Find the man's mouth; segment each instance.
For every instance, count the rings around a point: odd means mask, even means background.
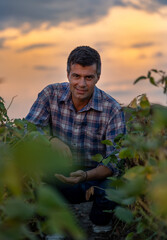
[[[78,93],[83,94],[88,91],[86,90],[76,89]]]

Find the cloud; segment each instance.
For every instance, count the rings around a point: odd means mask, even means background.
[[[165,0],[153,0],[155,1],[150,0],[144,1],[146,0],[121,0],[121,2],[125,4],[127,6],[134,7],[132,8],[140,9],[144,10],[148,12],[156,12],[162,7],[167,5],[167,1]]]
[[[103,49],[107,47],[108,48],[112,46],[112,43],[107,41],[98,41],[100,42],[96,42],[94,45],[95,49],[98,49],[99,51],[103,51]]]
[[[27,51],[41,48],[45,48],[55,46],[55,44],[51,43],[39,43],[35,44],[32,44],[24,47],[17,50],[17,52],[23,52]]]
[[[143,54],[141,54],[141,56],[140,54],[138,58],[141,59],[146,59],[147,57],[147,55]]]
[[[7,0],[3,1],[0,1],[0,30],[10,26],[15,27],[20,27],[26,24],[26,32],[33,28],[39,27],[43,23],[48,23],[47,26],[54,26],[64,21],[79,20],[79,22],[83,24],[93,22],[100,18],[100,17],[105,16],[108,11],[111,7],[117,6],[121,6],[125,7],[130,6],[139,9],[143,9],[150,12],[156,12],[163,6],[167,5],[167,0],[155,0],[154,2],[151,0],[111,0],[83,0],[48,0],[31,0],[27,1],[19,0]]]
[[[16,36],[11,36],[13,37],[0,37],[0,49],[9,49],[10,47],[9,46],[5,46],[5,42],[8,40],[16,39]]]
[[[4,45],[6,38],[0,38],[0,49],[5,49],[6,47]]]
[[[4,83],[5,79],[4,77],[0,77],[0,84]]]
[[[35,70],[44,71],[53,71],[57,70],[57,67],[51,66],[40,65],[36,65],[33,67]]]
[[[76,19],[80,20],[83,22],[88,22],[97,20],[100,16],[104,16],[107,12],[109,8],[112,4],[110,0],[105,0],[105,2],[102,0],[92,0],[94,1],[86,0],[56,0],[35,0],[37,1],[31,0],[27,1],[19,0],[7,0],[3,1],[0,1],[0,28],[4,28],[8,26],[21,27],[25,23],[30,23],[31,27],[34,28],[41,25],[42,23],[46,22],[53,26],[58,24],[63,21],[68,21]]]
[[[163,57],[164,56],[163,52],[159,52],[161,51],[154,53],[151,57],[158,58]],[[141,54],[141,56],[140,54],[138,58],[141,59],[145,59],[151,56],[144,55],[146,54]]]
[[[165,0],[159,0],[157,1],[161,4],[167,5],[167,1]]]
[[[156,58],[163,57],[164,54],[161,52],[157,52],[152,56]]]
[[[153,42],[141,42],[143,43],[138,43],[131,45],[131,48],[141,48],[153,46],[155,43]]]

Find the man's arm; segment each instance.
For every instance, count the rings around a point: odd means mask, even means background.
[[[30,122],[36,125],[36,126],[43,127],[48,126],[50,117],[50,110],[49,101],[49,97],[51,94],[51,90],[49,86],[48,86],[42,90],[38,95],[38,97],[34,103],[33,104],[28,114],[25,119]]]
[[[110,176],[112,176],[112,171],[107,167],[100,165],[102,166],[99,166],[93,169],[86,172],[87,174],[87,180],[89,181],[93,180],[97,180],[104,179]]]
[[[64,175],[59,174],[55,174],[56,177],[61,181],[68,184],[76,184],[80,182],[86,181],[97,180],[104,179],[110,176],[112,176],[112,171],[108,168],[102,165],[90,170],[86,171],[79,170],[75,172],[72,172],[69,177],[65,177]]]

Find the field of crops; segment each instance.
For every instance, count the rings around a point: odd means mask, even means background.
[[[51,233],[58,232],[63,233],[77,240],[81,239],[85,239],[84,231],[78,227],[74,218],[64,200],[58,192],[54,191],[45,184],[43,180],[48,176],[52,176],[55,172],[70,171],[69,167],[68,160],[60,150],[52,147],[50,139],[46,137],[48,134],[48,130],[44,129],[45,134],[43,135],[38,131],[37,127],[23,119],[9,119],[5,105],[4,100],[0,97],[0,217],[0,239],[7,240],[11,240],[42,239],[43,233]],[[114,144],[116,150],[108,159],[103,160],[106,165],[109,161],[114,162],[116,158],[115,154],[119,154],[119,168],[121,175],[117,178],[110,178],[111,182],[111,188],[107,190],[107,197],[119,204],[114,211],[114,215],[117,220],[113,229],[117,225],[121,224],[122,230],[127,232],[126,240],[135,239],[149,240],[154,239],[158,240],[163,240],[167,239],[167,205],[166,201],[167,197],[167,107],[150,103],[146,95],[142,94],[134,99],[127,107],[124,107],[127,125],[127,134],[118,136],[113,143],[109,143],[106,139],[105,144]],[[162,87],[165,95],[167,92],[167,78],[164,72],[152,69],[148,74],[137,79],[135,82],[149,80],[151,84]],[[158,75],[160,79],[156,80],[153,74]],[[101,159],[100,156],[95,156],[95,160]]]

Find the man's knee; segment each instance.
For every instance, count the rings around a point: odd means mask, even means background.
[[[69,146],[59,139],[54,137],[55,138],[53,138],[50,140],[52,147],[56,149],[56,150],[61,152],[64,156],[69,158],[71,161],[72,163],[72,154],[70,149]]]

